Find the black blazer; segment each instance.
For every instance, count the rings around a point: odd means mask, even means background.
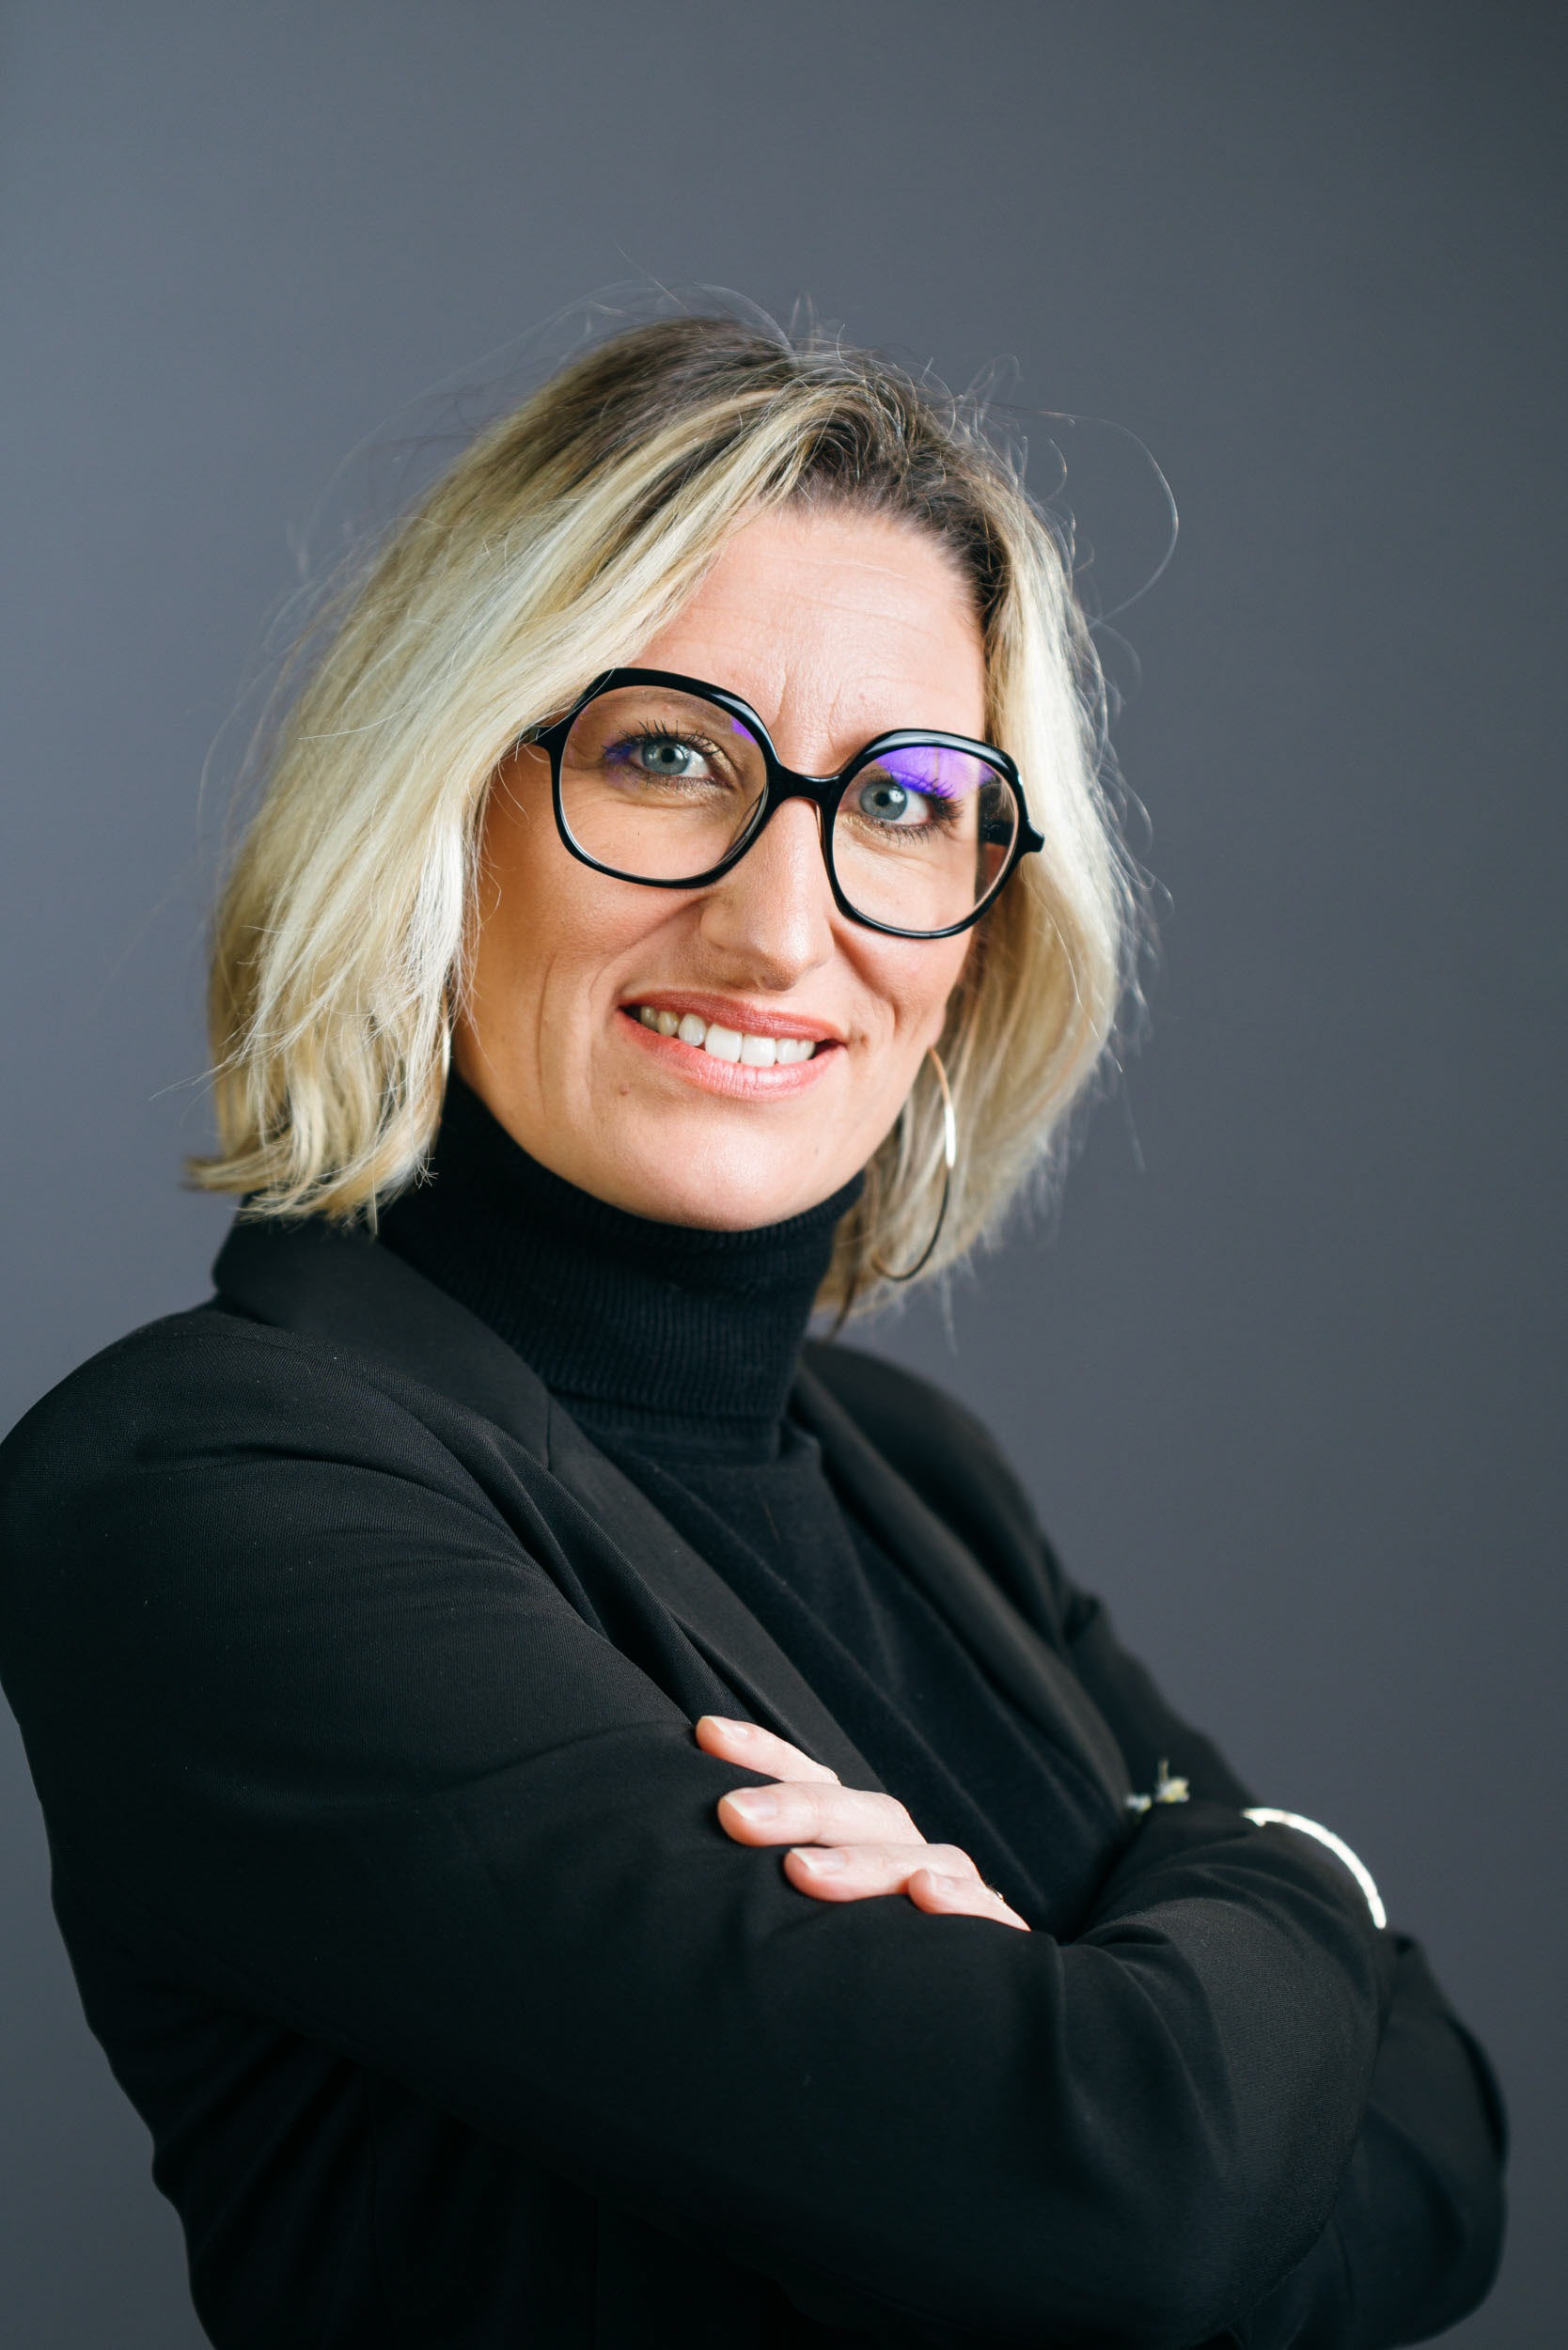
[[[50,1833],[55,1904],[91,2025],[154,2137],[154,2174],[184,2221],[196,2308],[221,2350],[465,2350],[804,2343],[1122,2345],[1391,2344],[1448,2325],[1484,2291],[1497,2256],[1501,2123],[1484,2069],[1410,1943],[1375,1932],[1349,1874],[1308,1839],[1242,1819],[1246,1791],[1115,1643],[1103,1611],[1070,1587],[982,1431],[935,1390],[850,1349],[810,1347],[795,1397],[840,1484],[1007,1694],[1071,1757],[1103,1803],[1106,1872],[1086,1931],[1069,1944],[887,1899],[824,1905],[716,1825],[715,1800],[748,1775],[698,1750],[690,1725],[705,1710],[757,1718],[862,1786],[877,1783],[865,1761],[748,1611],[481,1323],[371,1240],[309,1223],[237,1226],[217,1262],[218,1299],[131,1335],[55,1389],[0,1449],[0,1671],[23,1731]],[[1126,1802],[1167,1755],[1196,1798],[1137,1817]]]

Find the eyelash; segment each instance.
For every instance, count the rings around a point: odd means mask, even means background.
[[[682,748],[694,751],[705,759],[718,760],[721,755],[716,744],[705,738],[670,727],[660,727],[651,723],[645,723],[634,728],[624,740],[641,743],[672,744]]]

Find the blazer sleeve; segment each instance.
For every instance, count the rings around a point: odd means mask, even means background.
[[[727,1839],[713,1807],[745,1774],[701,1752],[674,1702],[570,1605],[546,1565],[400,1386],[306,1341],[212,1314],[153,1326],[46,1398],[0,1455],[0,1666],[29,1751],[56,1859],[156,1964],[214,2000],[264,2014],[370,2067],[610,2202],[776,2278],[801,2308],[888,2343],[1086,2343],[1106,2350],[1181,2350],[1233,2328],[1308,2256],[1328,2219],[1357,2140],[1391,1986],[1392,1950],[1342,1871],[1304,1841],[1207,1801],[1156,1811],[1135,1836],[1074,1944],[887,1901],[822,1905],[789,1886],[776,1856]]]
[[[1395,1982],[1361,2127],[1326,2228],[1305,2260],[1231,2331],[1246,2350],[1374,2350],[1426,2339],[1453,2326],[1483,2298],[1495,2277],[1502,2248],[1507,2128],[1500,2091],[1487,2058],[1445,1998],[1419,1945],[1405,1935],[1389,1934]],[[1176,1713],[1142,1663],[1121,1645],[1104,1603],[1075,1587],[1043,1530],[1026,1491],[985,1428],[959,1404],[925,1386],[918,1413],[904,1397],[891,1412],[872,1399],[867,1356],[851,1370],[862,1409],[879,1417],[883,1443],[896,1445],[901,1428],[919,1427],[925,1442],[899,1464],[992,1568],[1036,1628],[1063,1650],[1121,1746],[1135,1786],[1152,1789],[1162,1762],[1187,1779],[1200,1799],[1243,1809],[1258,1802],[1213,1742]],[[875,1385],[884,1386],[888,1367],[876,1365]]]
[[[1375,2350],[1428,2339],[1456,2324],[1483,2299],[1497,2274],[1504,2233],[1503,2173],[1508,2138],[1500,2091],[1486,2056],[1446,2000],[1417,1941],[1394,1932],[1394,1986],[1358,2139],[1324,2236],[1301,2267],[1253,2313],[1237,2339],[1252,2350]],[[1165,1758],[1209,1797],[1244,1806],[1256,1802],[1209,1739],[1192,1730],[1166,1700],[1144,1668],[1119,1644],[1104,1605],[1074,1590],[1054,1563],[1062,1590],[1070,1649],[1085,1684],[1147,1786]]]

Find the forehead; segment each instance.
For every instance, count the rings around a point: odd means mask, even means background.
[[[836,766],[876,733],[902,727],[923,727],[978,737],[985,732],[986,688],[983,637],[973,596],[954,559],[932,534],[906,521],[840,509],[785,508],[755,516],[733,533],[688,602],[635,656],[638,665],[676,670],[731,689],[756,707],[787,761],[805,768]]]

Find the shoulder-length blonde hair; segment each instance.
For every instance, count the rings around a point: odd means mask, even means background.
[[[480,819],[490,780],[523,730],[563,708],[600,671],[629,662],[689,595],[730,532],[759,509],[802,499],[904,518],[936,536],[970,581],[984,628],[991,737],[1015,758],[1045,850],[1024,862],[979,929],[942,1039],[961,1141],[949,1211],[928,1277],[949,1265],[996,1223],[1030,1171],[1058,1162],[1065,1120],[1104,1052],[1135,965],[1141,890],[1120,842],[1101,772],[1100,675],[1058,541],[978,417],[878,356],[811,337],[797,342],[728,317],[679,316],[624,331],[563,368],[516,412],[486,431],[400,524],[353,593],[279,732],[264,795],[233,863],[216,916],[209,1006],[219,1149],[190,1170],[204,1188],[245,1194],[247,1214],[365,1218],[420,1171],[439,1120],[466,960]],[[934,1087],[918,1080],[841,1230],[822,1303],[846,1308],[877,1289],[871,1261],[912,1262],[927,1241],[941,1190],[941,1115]]]

